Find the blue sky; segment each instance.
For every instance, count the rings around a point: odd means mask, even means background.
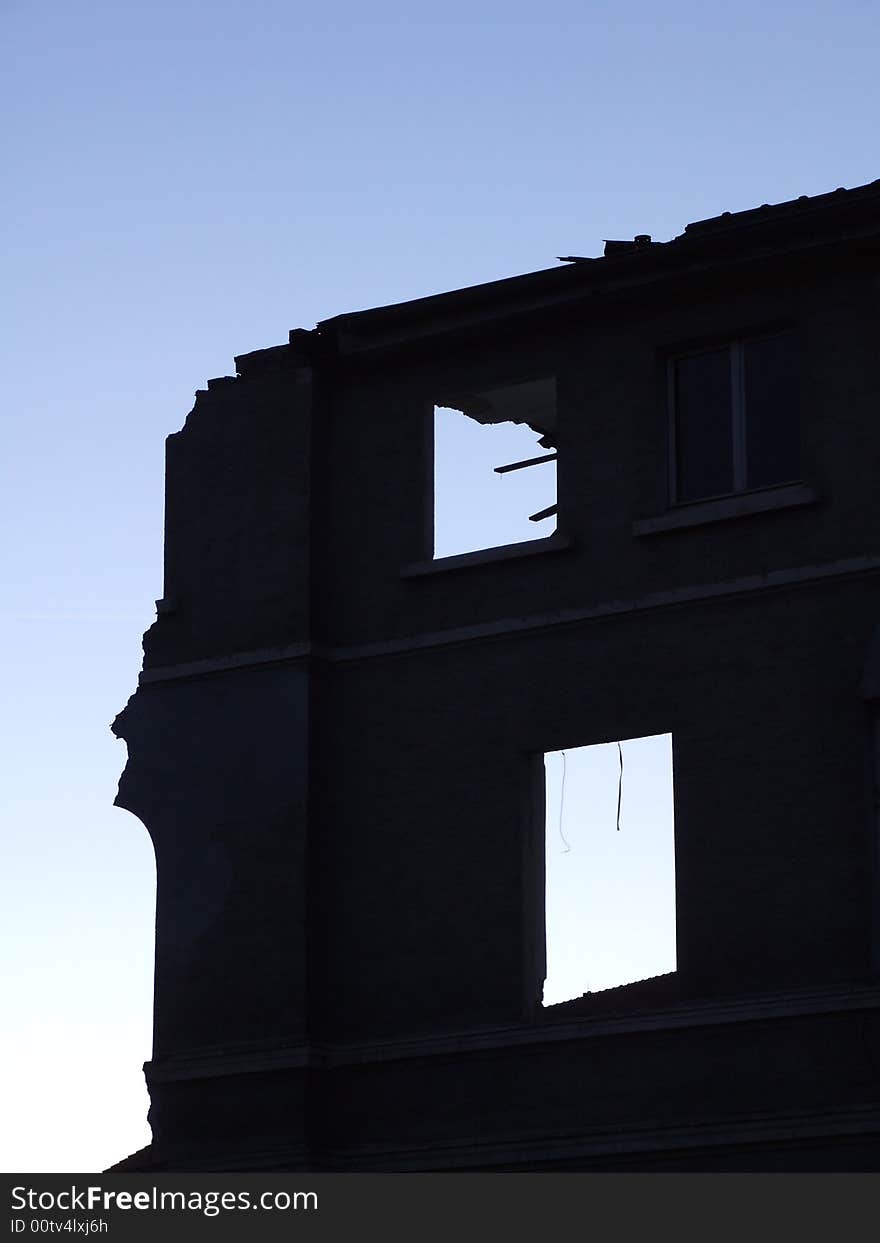
[[[136,685],[141,639],[161,592],[163,440],[182,424],[196,387],[234,369],[233,355],[286,340],[288,330],[332,315],[555,265],[556,254],[601,254],[602,239],[646,232],[663,241],[699,218],[878,178],[880,8],[868,0],[834,3],[647,4],[451,2],[440,6],[211,0],[156,0],[149,6],[94,0],[0,0],[0,82],[5,118],[2,253],[3,451],[0,455],[4,592],[0,603],[3,673],[2,875],[5,1145],[0,1164],[6,1170],[95,1170],[147,1141],[140,1063],[149,1055],[153,861],[144,828],[112,803],[125,752],[108,725]]]

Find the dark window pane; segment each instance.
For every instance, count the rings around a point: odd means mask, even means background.
[[[796,480],[799,475],[799,431],[797,377],[793,334],[786,333],[767,338],[745,342],[743,346],[746,437],[747,485],[752,488]]]
[[[731,408],[730,351],[726,348],[677,360],[675,364],[675,392],[676,500],[681,502],[727,493],[733,490],[733,469]]]

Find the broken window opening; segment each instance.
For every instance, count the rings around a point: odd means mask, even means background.
[[[676,971],[676,930],[672,734],[661,734],[545,753],[545,903],[546,977],[543,993],[544,1006]]]
[[[450,395],[434,400],[434,527],[433,558],[437,558],[546,538],[556,530],[556,397],[553,377],[523,383]]]

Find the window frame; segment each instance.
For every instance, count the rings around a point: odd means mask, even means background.
[[[744,347],[751,343],[791,334],[794,340],[795,326],[787,322],[759,331],[716,337],[697,346],[676,349],[666,356],[666,399],[668,450],[667,459],[667,483],[668,505],[677,508],[784,487],[802,482],[802,470],[796,476],[766,484],[750,485],[748,478],[747,408],[745,382]],[[729,492],[708,494],[683,500],[678,496],[678,417],[676,397],[676,367],[680,361],[723,350],[727,350],[730,370],[732,479],[733,487]],[[798,422],[800,430],[800,406],[798,407]],[[800,457],[801,447],[799,439],[798,448]]]

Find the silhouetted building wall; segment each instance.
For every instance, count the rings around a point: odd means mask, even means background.
[[[280,346],[237,358],[237,377],[212,380],[167,448],[166,580],[137,692],[114,726],[130,750],[117,801],[140,816],[156,845],[158,876],[154,1055],[147,1067],[155,1142],[128,1167],[183,1169],[875,1169],[880,1148],[877,826],[880,570],[877,524],[880,298],[880,182],[858,189],[698,222],[668,244],[610,244],[606,257],[327,321]],[[676,973],[544,1009],[544,752],[659,733],[673,734],[678,962]],[[558,452],[558,531],[542,542],[431,560],[433,404],[553,378],[556,408],[534,424]]]

